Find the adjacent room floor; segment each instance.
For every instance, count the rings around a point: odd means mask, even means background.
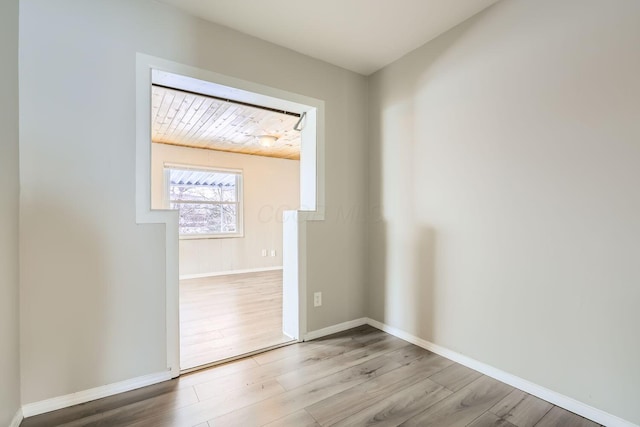
[[[282,270],[265,272],[240,274],[185,280],[180,281],[180,302],[181,370],[189,369],[290,342],[292,339],[282,333]]]
[[[542,427],[593,427],[597,424],[435,354],[368,326],[364,326],[321,339],[292,345],[182,376],[178,379],[25,420],[22,427],[69,425],[200,427],[225,426],[350,426],[373,425],[397,426]]]

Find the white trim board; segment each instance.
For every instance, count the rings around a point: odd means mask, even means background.
[[[182,280],[195,279],[200,278],[222,276],[227,275],[242,274],[249,273],[262,272],[282,270],[284,268],[281,266],[276,266],[274,267],[269,267],[248,269],[232,270],[216,272],[212,272],[195,274],[190,274],[180,275],[178,279]]]
[[[19,427],[19,426],[23,420],[23,413],[21,408],[19,408],[14,416],[11,421],[8,427]]]
[[[306,299],[306,270],[307,244],[304,232],[306,221],[325,220],[325,106],[322,100],[223,75],[212,71],[201,69],[137,52],[136,59],[136,206],[136,223],[141,224],[165,224],[165,261],[166,363],[174,378],[180,374],[179,297],[179,276],[178,257],[179,251],[178,216],[176,211],[151,209],[151,128],[150,113],[151,85],[153,80],[170,79],[172,88],[184,84],[197,84],[200,88],[199,92],[266,106],[282,110],[306,114],[306,122],[301,137],[300,182],[300,201],[302,210],[297,217],[301,221],[295,225],[301,229],[297,257],[288,257],[304,265],[299,268],[285,263],[285,270],[296,270],[298,277],[289,276],[294,281],[289,285],[298,287],[300,301],[292,301],[299,306],[298,314],[300,318],[298,338],[306,331]],[[283,248],[283,253],[293,248]]]
[[[317,339],[322,337],[340,332],[357,327],[368,324],[369,318],[360,318],[357,319],[341,323],[317,330],[309,332],[305,334],[303,340],[306,341]]]
[[[369,318],[359,318],[310,332],[304,335],[304,341],[316,339],[366,324],[433,352],[549,402],[601,424],[611,427],[640,427],[635,424],[566,396],[543,387],[458,353],[415,336],[399,329]],[[169,380],[173,377],[169,371],[140,377],[71,394],[24,405],[16,414],[9,427],[18,427],[23,418],[34,416],[128,391]]]
[[[23,405],[21,414],[26,418],[69,407],[125,392],[166,381],[171,379],[172,375],[171,371],[167,371],[148,375],[127,380],[82,391]]]
[[[610,427],[640,427],[635,424],[571,398],[538,385],[526,380],[451,350],[417,337],[397,328],[393,327],[372,319],[367,319],[367,323],[371,326],[444,357],[465,366],[540,398],[562,408],[575,413],[600,424]]]

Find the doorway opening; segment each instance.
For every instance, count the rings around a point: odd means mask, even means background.
[[[323,103],[317,100],[139,54],[137,92],[138,124],[137,153],[137,218],[139,223],[166,223],[167,366],[174,377],[184,372],[301,340],[306,332],[306,225],[306,221],[323,218],[323,186],[318,174],[322,166],[320,124],[323,120]]]

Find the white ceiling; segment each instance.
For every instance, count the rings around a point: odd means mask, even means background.
[[[196,148],[200,148],[296,160],[300,160],[300,132],[293,129],[300,117],[292,115],[222,100],[204,95],[153,85],[152,90],[152,133],[151,138],[153,142]],[[259,135],[270,135],[278,138],[267,147],[258,144]]]
[[[364,75],[369,75],[392,62],[491,5],[499,0],[272,0],[159,0],[165,3],[175,5],[191,14],[215,23],[220,24]]]

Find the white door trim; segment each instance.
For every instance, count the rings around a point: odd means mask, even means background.
[[[166,224],[165,257],[166,299],[167,367],[173,378],[180,375],[179,328],[179,305],[178,236],[177,213],[173,210],[151,210],[151,96],[152,70],[158,70],[205,82],[216,90],[224,91],[227,98],[299,113],[306,113],[305,128],[301,135],[300,186],[301,209],[296,228],[301,228],[303,238],[306,226],[302,223],[311,220],[324,220],[325,208],[324,101],[182,64],[144,54],[138,53],[136,59],[136,220],[138,224]],[[306,267],[307,239],[297,240],[298,245],[288,248],[289,254],[293,249],[298,256],[288,258],[299,265],[289,265],[285,262],[283,266],[286,275],[289,268],[296,272],[293,285],[297,291],[297,300],[289,298],[296,305],[295,309],[299,322],[296,339],[301,340],[306,332]]]

